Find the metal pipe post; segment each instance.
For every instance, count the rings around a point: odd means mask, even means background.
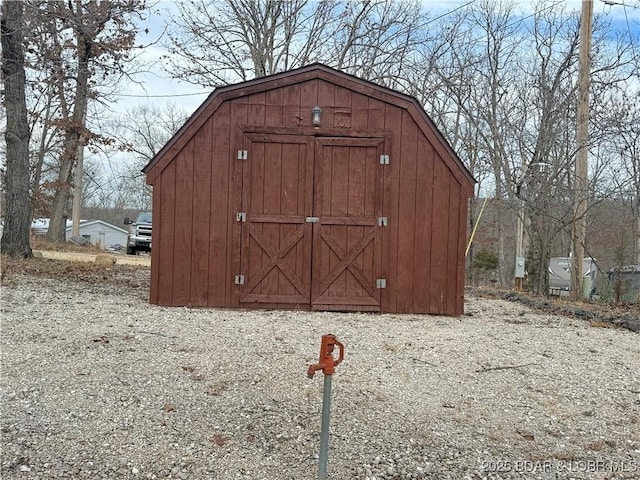
[[[327,480],[328,446],[329,439],[330,417],[331,392],[332,386],[332,375],[324,375],[323,397],[321,427],[321,433],[319,459],[319,472],[318,476],[319,480]]]
[[[330,411],[332,375],[335,371],[335,367],[344,360],[344,345],[336,339],[335,335],[327,334],[322,337],[318,364],[310,365],[307,371],[308,378],[313,378],[317,370],[322,370],[324,375],[323,398],[321,426],[321,437],[319,459],[319,469],[318,478],[321,480],[327,480],[327,469],[328,449],[330,418]],[[333,353],[336,345],[339,349],[339,355],[337,359],[334,358]]]

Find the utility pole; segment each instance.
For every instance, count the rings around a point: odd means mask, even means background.
[[[77,147],[76,158],[76,168],[74,174],[74,182],[72,206],[72,238],[80,236],[80,223],[82,204],[82,190],[83,174],[84,152],[84,145],[82,140]]]
[[[572,298],[581,298],[583,286],[583,263],[586,232],[586,217],[588,193],[588,178],[589,108],[590,72],[593,0],[582,0],[580,31],[577,119],[576,139],[577,147],[573,193],[574,197],[573,249],[572,274]]]
[[[80,236],[80,222],[82,206],[82,189],[84,166],[84,157],[85,139],[84,132],[81,130],[76,151],[76,168],[74,172],[74,184],[72,206],[72,238]],[[82,124],[83,130],[86,123],[86,110],[82,117]]]
[[[525,273],[524,235],[524,224],[525,206],[524,199],[520,198],[519,201],[519,208],[516,217],[516,241],[514,283],[514,287],[516,291],[523,290],[523,286]],[[521,173],[520,182],[524,184],[524,179],[526,171],[526,166],[523,164],[521,168]]]

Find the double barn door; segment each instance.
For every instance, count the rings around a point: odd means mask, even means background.
[[[240,287],[240,305],[265,304],[329,310],[379,310],[381,289],[385,285],[381,275],[381,225],[386,224],[382,214],[382,189],[383,181],[381,157],[384,153],[384,138],[319,137],[266,134],[245,134],[246,159],[242,161],[242,211],[240,260],[243,283]]]

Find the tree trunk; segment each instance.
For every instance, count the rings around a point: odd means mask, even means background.
[[[503,190],[502,191],[500,172],[501,174],[500,166],[496,166],[494,162],[494,178],[496,182],[496,189],[495,194],[496,200],[496,225],[497,229],[496,233],[497,237],[498,275],[498,280],[500,288],[504,288],[509,284],[508,277],[508,270],[512,265],[507,258],[505,244],[505,229],[504,222],[505,220]]]
[[[82,32],[77,32],[78,48],[77,46],[78,69],[74,108],[71,125],[67,131],[63,156],[55,195],[52,204],[49,229],[47,233],[47,240],[54,242],[65,242],[67,209],[70,196],[72,172],[78,150],[83,141],[82,133],[85,127],[85,115],[88,97],[89,61],[91,57],[91,39],[85,38]]]
[[[637,191],[635,200],[634,219],[634,243],[633,260],[636,265],[640,265],[640,192]]]
[[[540,223],[540,218],[537,218],[535,223],[531,224],[537,226],[531,229],[532,234],[531,238],[533,247],[530,253],[529,262],[531,266],[529,270],[530,272],[530,284],[533,294],[549,296],[549,277],[548,272],[550,256],[551,256],[548,240],[549,236],[547,231],[538,231],[537,228],[544,228]]]
[[[465,260],[466,266],[467,282],[471,285],[476,286],[476,277],[473,266],[474,249],[473,242],[469,247],[468,253]],[[468,212],[469,210],[468,228],[469,236],[473,232],[473,228],[476,220],[476,216],[475,212],[476,206],[476,196],[469,198],[469,205]],[[466,242],[470,242],[473,239],[469,238]]]
[[[41,137],[37,151],[33,154],[33,158],[31,181],[31,211],[33,216],[38,216],[40,210],[43,210],[41,203],[41,183],[45,156],[49,150],[50,145],[48,145],[50,138],[51,118],[51,109],[53,97],[49,89],[47,92],[47,101],[44,116],[44,120],[40,135]],[[35,129],[35,123],[30,127]]]
[[[29,189],[29,133],[25,93],[24,53],[22,46],[22,31],[24,24],[23,2],[5,1],[1,5],[2,19],[1,23],[2,67],[4,79],[6,118],[6,192],[5,223],[1,240],[1,251],[14,258],[29,258],[33,256],[29,241],[29,236],[31,221]]]
[[[65,147],[59,173],[54,197],[52,202],[49,226],[46,237],[48,241],[60,243],[65,241],[66,219],[68,215],[67,209],[70,196],[71,180],[71,174],[75,157],[73,149],[69,147],[69,144],[75,144],[72,140],[68,140],[71,135],[66,135]]]

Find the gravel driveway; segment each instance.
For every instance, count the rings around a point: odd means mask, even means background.
[[[150,307],[144,291],[19,276],[2,290],[2,440],[1,479],[69,478],[192,479],[316,479],[323,374],[306,378],[307,365],[317,362],[321,334],[334,333],[345,345],[346,357],[334,376],[329,465],[330,479],[570,479],[639,479],[640,475],[640,335],[626,330],[590,327],[585,321],[534,312],[520,305],[498,300],[467,298],[466,315],[459,318],[407,315],[382,315]]]

